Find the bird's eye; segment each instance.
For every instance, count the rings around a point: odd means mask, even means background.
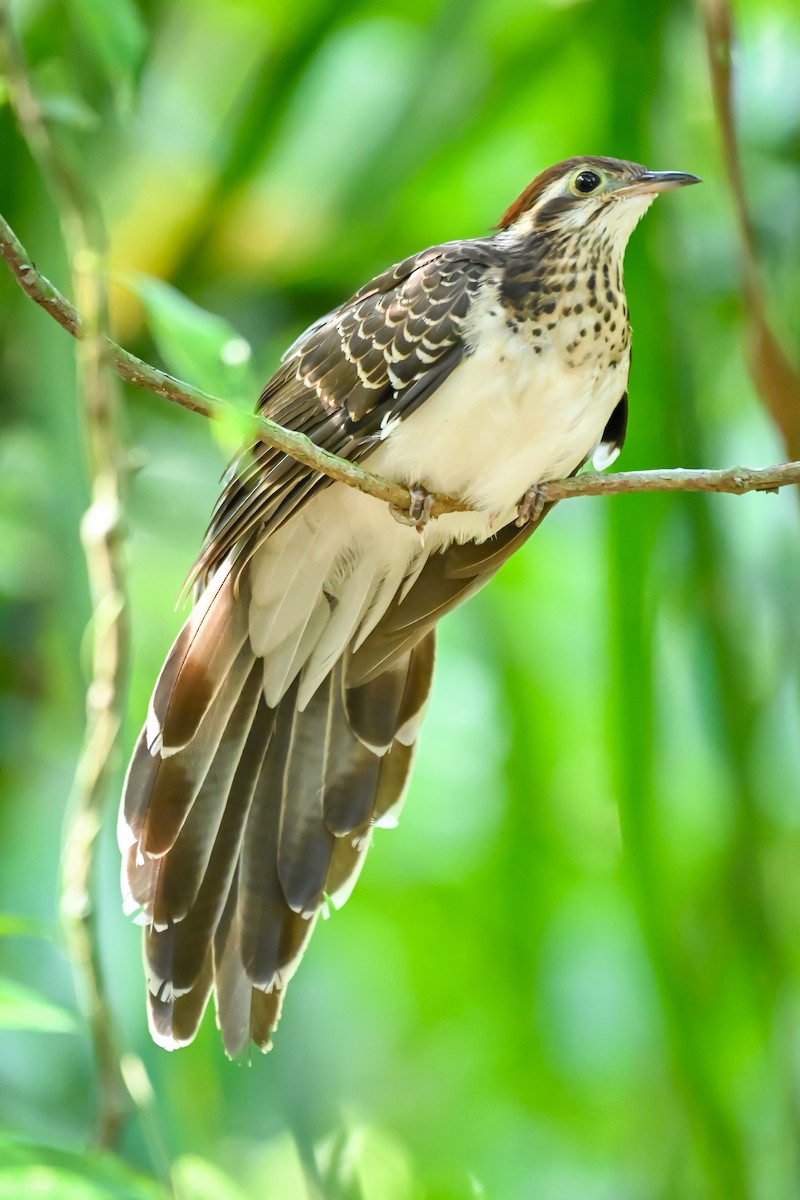
[[[581,194],[588,194],[599,188],[601,181],[600,176],[593,171],[589,170],[583,170],[575,178],[573,186],[575,191]]]

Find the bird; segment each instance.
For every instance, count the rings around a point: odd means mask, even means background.
[[[320,914],[342,906],[353,889],[375,830],[398,822],[432,681],[436,625],[441,617],[478,591],[528,538],[550,509],[545,484],[575,473],[590,460],[600,470],[621,450],[627,425],[630,328],[623,282],[623,254],[635,226],[659,193],[699,182],[697,176],[606,157],[570,157],[535,176],[488,235],[435,245],[385,270],[298,336],[263,389],[257,411],[325,448],[411,490],[406,513],[315,471],[254,438],[232,462],[191,577],[196,601],[161,670],[125,779],[118,826],[124,910],[143,926],[149,1029],[156,1043],[170,1050],[193,1040],[212,993],[225,1050],[230,1057],[271,1046],[285,993]],[[443,493],[463,500],[463,510],[431,516],[431,496]]]

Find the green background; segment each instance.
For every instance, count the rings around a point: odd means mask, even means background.
[[[317,931],[289,995],[273,1053],[243,1065],[225,1060],[211,1014],[192,1048],[167,1056],[147,1036],[138,931],[121,915],[114,824],[121,776],[160,663],[183,616],[173,608],[213,503],[231,439],[152,394],[124,390],[126,435],[131,449],[127,526],[133,640],[130,703],[96,869],[102,957],[129,1073],[143,1060],[154,1096],[126,1125],[117,1163],[84,1152],[94,1113],[93,1054],[57,929],[57,880],[63,816],[82,733],[90,607],[77,525],[87,502],[70,339],[0,274],[0,914],[0,1198],[165,1196],[167,1169],[180,1199],[513,1200],[789,1200],[800,1195],[800,630],[797,496],[633,496],[565,501],[485,592],[443,624],[434,696],[400,829],[378,835],[352,901]],[[387,263],[441,240],[482,234],[538,170],[569,154],[607,154],[702,175],[705,186],[659,200],[631,241],[626,282],[636,341],[624,468],[778,463],[786,453],[749,379],[736,228],[719,147],[699,10],[670,0],[461,0],[331,4],[299,0],[29,0],[14,9],[39,95],[56,133],[101,201],[111,238],[115,327],[120,341],[205,388],[249,405],[292,337]],[[735,100],[770,319],[792,358],[800,331],[800,12],[791,0],[741,0]],[[5,103],[0,108],[0,208],[46,273],[69,292],[70,278],[53,205]],[[166,279],[218,322],[141,276]]]

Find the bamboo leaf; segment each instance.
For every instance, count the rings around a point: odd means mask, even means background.
[[[0,913],[0,937],[34,937],[54,940],[54,929],[50,924],[22,914],[10,913]]]
[[[195,1155],[183,1155],[173,1165],[172,1176],[174,1185],[182,1200],[246,1200],[245,1193],[226,1175],[217,1166]]]
[[[160,280],[140,274],[128,273],[124,281],[139,297],[145,309],[149,326],[158,349],[169,371],[182,378],[187,378],[205,390],[251,406],[257,389],[252,373],[250,345],[227,320],[200,307],[176,289]]]
[[[121,77],[127,80],[132,79],[142,60],[146,44],[146,32],[138,10],[132,0],[70,0],[70,8],[80,33],[97,62],[112,84],[118,84]]]
[[[18,1200],[22,1197],[34,1197],[38,1200],[166,1200],[166,1193],[154,1182],[136,1173],[120,1161],[110,1156],[91,1153],[78,1154],[48,1147],[0,1139],[0,1200]]]
[[[0,976],[0,1030],[9,1030],[35,1032],[74,1032],[76,1028],[75,1017],[67,1010],[50,1002],[31,989],[12,980]]]

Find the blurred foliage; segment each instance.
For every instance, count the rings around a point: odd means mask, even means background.
[[[62,815],[82,732],[88,600],[77,525],[88,496],[75,413],[73,348],[65,334],[0,274],[0,913],[0,1198],[179,1197],[183,1200],[467,1200],[675,1200],[800,1198],[800,605],[797,496],[637,496],[565,502],[488,590],[444,623],[432,708],[401,829],[378,837],[353,900],[316,934],[289,998],[274,1052],[245,1066],[225,1062],[211,1017],[193,1048],[168,1057],[148,1042],[137,932],[120,914],[112,795],[97,869],[102,948],[131,1087],[141,1101],[116,1160],[84,1151],[93,1118],[93,1056],[54,927]],[[746,378],[735,236],[718,151],[698,12],[677,0],[408,0],[402,5],[296,0],[21,0],[14,7],[37,90],[64,146],[102,199],[111,239],[115,326],[122,341],[200,384],[246,404],[297,332],[384,265],[437,240],[481,234],[538,169],[571,153],[609,154],[702,174],[706,187],[659,203],[632,240],[626,275],[636,343],[626,468],[780,461],[783,451]],[[119,778],[163,656],[182,619],[172,608],[205,526],[227,453],[205,421],[132,389],[125,395],[132,467],[128,523],[134,644],[131,697]],[[791,355],[800,340],[800,18],[795,0],[740,0],[737,81],[743,156],[773,321]],[[69,278],[52,206],[0,94],[0,206],[45,271],[64,287]]]

